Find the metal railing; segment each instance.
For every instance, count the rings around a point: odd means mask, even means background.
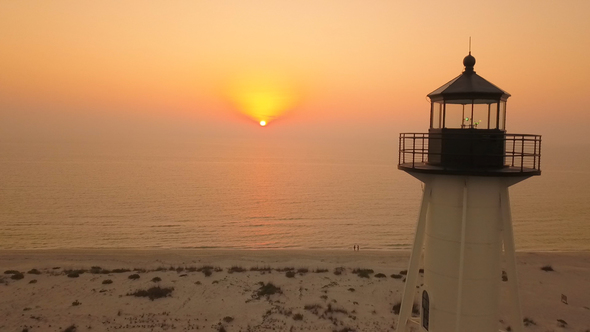
[[[444,168],[449,167],[443,159],[466,160],[466,165],[475,165],[474,161],[483,158],[494,158],[502,162],[501,167],[512,167],[524,171],[535,170],[540,171],[541,155],[541,136],[529,134],[510,134],[480,135],[444,135],[437,133],[432,134],[426,133],[401,133],[399,139],[399,165],[415,168],[417,164],[423,164],[438,165]],[[441,149],[442,140],[451,145],[454,140],[465,148],[461,153],[451,152],[444,152],[450,149]],[[482,144],[487,144],[491,142],[500,146],[502,153],[496,151],[479,152],[476,147]],[[439,145],[431,150],[430,145]]]

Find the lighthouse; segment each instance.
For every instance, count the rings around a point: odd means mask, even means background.
[[[476,61],[470,52],[463,60],[464,72],[428,95],[430,102],[430,124],[428,133],[400,133],[398,169],[408,173],[423,183],[423,193],[397,328],[397,332],[404,332],[413,325],[420,331],[445,332],[496,332],[500,330],[499,305],[505,305],[510,315],[507,319],[512,331],[521,332],[523,328],[517,282],[514,242],[508,187],[533,176],[541,175],[541,136],[529,134],[507,134],[506,127],[508,94],[476,73],[474,69]],[[410,315],[414,302],[420,309],[420,316],[415,318]],[[503,287],[507,287],[508,299],[501,297]]]

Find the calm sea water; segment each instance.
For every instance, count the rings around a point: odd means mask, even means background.
[[[220,248],[259,249],[264,248],[349,249],[356,243],[364,249],[394,250],[411,248],[421,193],[421,183],[405,173],[397,170],[397,141],[380,143],[341,143],[245,141],[175,144],[0,144],[0,249],[97,248]],[[511,196],[517,250],[590,250],[590,148],[543,148],[543,174],[512,187]]]

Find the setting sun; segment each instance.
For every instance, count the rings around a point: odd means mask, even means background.
[[[292,109],[300,98],[292,85],[282,79],[279,79],[271,75],[259,73],[255,73],[235,79],[229,86],[227,93],[229,98],[232,100],[238,111],[258,122],[261,126],[265,126],[269,121],[284,115],[284,113]]]

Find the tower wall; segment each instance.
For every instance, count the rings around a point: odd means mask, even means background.
[[[424,249],[424,290],[429,293],[428,331],[444,331],[487,332],[498,331],[499,294],[501,277],[501,269],[500,265],[502,244],[501,232],[502,226],[502,212],[500,202],[501,193],[508,185],[502,178],[467,176],[454,176],[443,175],[428,177],[432,188],[426,221]],[[465,238],[463,254],[461,240],[463,233]],[[460,321],[460,329],[456,329],[456,323]],[[461,301],[460,310],[458,306],[458,297]],[[464,210],[464,200],[467,206]],[[427,330],[422,326],[422,332]]]

